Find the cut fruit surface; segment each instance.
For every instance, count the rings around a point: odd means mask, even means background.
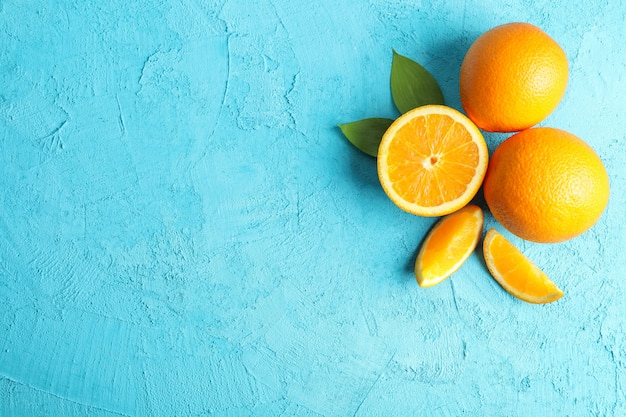
[[[524,301],[537,304],[549,303],[557,300],[562,297],[563,293],[547,275],[533,263],[518,249],[495,229],[490,229],[484,239],[483,248],[486,264],[493,278],[510,294]]]
[[[454,212],[467,204],[477,193],[487,170],[488,152],[484,139],[478,128],[463,114],[449,107],[440,105],[426,105],[409,111],[397,119],[385,133],[379,146],[377,164],[380,182],[387,195],[400,208],[410,213],[423,216],[441,216]]]
[[[469,205],[457,211],[442,218],[431,230],[423,242],[416,260],[415,273],[418,284],[422,287],[428,287],[433,286],[445,280],[457,271],[473,252],[482,234],[483,224],[483,214],[481,209],[474,205]]]

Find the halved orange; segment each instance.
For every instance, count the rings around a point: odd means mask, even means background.
[[[467,204],[475,195],[481,186],[488,164],[488,150],[484,139],[478,128],[464,115],[458,111],[449,107],[440,105],[426,105],[409,111],[395,120],[385,133],[379,146],[377,163],[380,182],[387,195],[400,208],[410,213],[423,216],[441,216],[454,212]]]
[[[483,226],[483,212],[477,205],[469,205],[444,217],[435,224],[423,242],[416,260],[415,273],[418,284],[422,287],[428,287],[433,286],[445,280],[457,271],[473,252],[482,234]]]
[[[563,292],[557,286],[546,274],[533,263],[518,249],[502,235],[494,229],[490,229],[484,239],[483,248],[486,264],[492,276],[510,294],[526,302],[538,304],[550,303],[557,300],[563,296]]]

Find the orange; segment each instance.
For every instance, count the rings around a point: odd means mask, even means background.
[[[483,224],[483,212],[477,205],[469,205],[444,217],[435,224],[423,242],[416,260],[415,273],[418,284],[422,287],[428,287],[433,286],[445,280],[457,271],[473,252],[482,234]]]
[[[488,165],[488,150],[483,137],[478,128],[463,114],[449,107],[440,105],[426,105],[409,111],[395,120],[384,134],[379,146],[377,162],[378,174],[382,186],[389,198],[400,208],[410,213],[423,216],[440,216],[453,212],[466,205],[474,196],[480,187]]]
[[[526,23],[510,23],[493,28],[481,35],[470,47],[462,63],[460,74],[460,92],[462,105],[469,118],[483,130],[497,132],[510,132],[519,131],[535,125],[546,118],[557,107],[565,92],[568,80],[568,62],[565,52],[552,38],[536,26]]]
[[[494,229],[487,231],[483,244],[483,250],[486,264],[494,279],[510,294],[524,301],[537,304],[549,303],[557,300],[562,297],[563,293],[549,277],[503,236]]]
[[[589,145],[571,133],[555,128],[540,127],[526,130],[511,136],[499,145],[492,156],[484,182],[484,197],[493,215],[510,232],[524,239],[536,242],[560,242],[582,234],[596,223],[607,205],[609,197],[609,180],[607,172],[600,158]]]

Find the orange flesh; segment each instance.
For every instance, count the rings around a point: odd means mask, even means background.
[[[485,241],[484,254],[488,268],[493,276],[507,292],[523,300],[534,303],[545,303],[555,301],[564,294],[548,277],[548,276],[535,265],[512,244],[493,229],[486,234]]]
[[[389,167],[389,178],[396,193],[407,201],[416,202],[425,207],[434,207],[462,196],[475,175],[479,160],[479,150],[467,129],[446,115],[433,114],[417,117],[398,130],[396,137],[404,140],[396,140],[389,146],[388,161],[403,161],[400,163]]]
[[[431,283],[438,283],[454,273],[471,254],[476,246],[481,234],[483,222],[482,212],[478,206],[468,206],[441,220],[429,234],[420,251],[416,273],[420,285]]]

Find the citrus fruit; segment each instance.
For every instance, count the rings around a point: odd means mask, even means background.
[[[498,146],[492,156],[484,182],[484,196],[492,214],[504,227],[517,236],[530,241],[548,243],[560,242],[582,234],[596,223],[607,205],[609,197],[609,179],[605,168],[600,158],[589,145],[571,133],[556,128],[538,127],[519,132],[507,139]]]
[[[484,238],[483,249],[486,264],[493,278],[510,294],[524,301],[537,304],[549,303],[557,300],[562,297],[563,293],[547,275],[533,263],[507,239],[494,229],[490,229]]]
[[[440,105],[426,105],[409,111],[394,121],[384,134],[379,146],[377,162],[378,174],[382,186],[389,198],[400,208],[410,213],[423,216],[440,216],[453,212],[466,205],[474,196],[480,187],[488,165],[488,150],[483,137],[478,128],[463,114],[449,107]]]
[[[435,224],[423,242],[416,260],[415,273],[418,284],[422,287],[428,287],[433,286],[445,280],[458,270],[473,252],[482,234],[483,224],[483,212],[477,205],[468,205],[461,209],[444,217]]]
[[[496,132],[510,132],[519,131],[535,125],[544,119],[555,109],[565,93],[568,80],[568,62],[565,52],[550,36],[536,26],[526,23],[509,23],[489,30],[476,39],[467,52],[462,63],[460,74],[460,93],[462,105],[469,118],[483,130]]]

